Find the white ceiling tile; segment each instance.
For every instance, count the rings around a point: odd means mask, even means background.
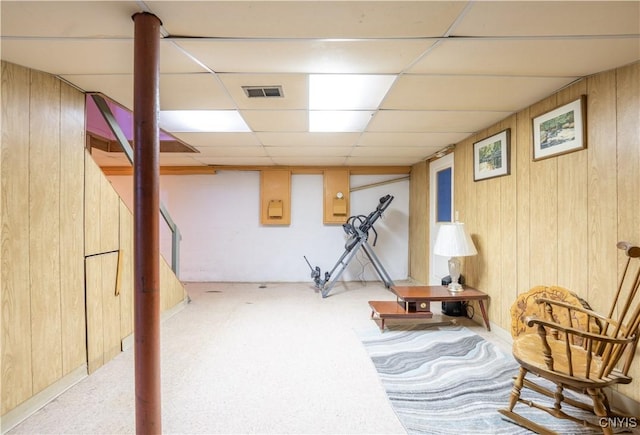
[[[345,165],[347,157],[337,156],[332,157],[273,157],[272,160],[275,165],[295,166],[340,166]]]
[[[79,39],[67,40],[34,40],[30,39],[8,40],[2,39],[2,58],[10,62],[55,74],[131,74],[133,70],[133,40],[83,40]]]
[[[194,160],[197,160],[200,164],[209,165],[225,165],[230,166],[241,165],[262,165],[269,166],[275,164],[273,160],[269,157],[195,157]]]
[[[258,146],[260,144],[256,137],[253,133],[216,133],[206,132],[204,133],[188,132],[182,133],[174,133],[173,135],[177,138],[199,149],[207,147],[231,147]]]
[[[137,1],[78,1],[70,2],[48,1],[2,1],[0,5],[2,9],[2,35],[38,37],[61,37],[132,38],[134,34],[134,23],[131,18],[133,14],[140,11]]]
[[[367,128],[368,132],[432,132],[455,133],[472,133],[501,120],[512,114],[512,112],[470,111],[410,111],[386,110],[378,112]],[[443,147],[449,144],[443,142]]]
[[[494,39],[454,39],[444,41],[418,62],[408,71],[409,73],[487,75],[554,76],[577,77],[631,63],[640,59],[640,36],[614,39],[596,38],[518,39],[514,40]]]
[[[242,110],[241,114],[253,132],[308,132],[308,112],[304,110]]]
[[[206,73],[184,74],[162,74],[160,78],[160,110],[196,110],[233,109],[236,107],[234,102],[229,96],[225,89],[212,73]]]
[[[272,165],[409,165],[446,146],[459,141],[554,93],[575,79],[640,60],[640,1],[483,2],[435,1],[278,1],[42,1],[34,2],[2,0],[1,4],[1,60],[57,75],[85,91],[101,93],[131,110],[133,106],[133,13],[144,7],[162,19],[164,38],[160,40],[160,98],[162,110],[238,109],[256,132],[240,133],[181,133],[174,136],[200,150],[201,154],[163,156],[163,164]],[[309,73],[400,74],[364,133],[308,133],[308,77]],[[241,86],[275,86],[283,86],[284,98],[248,99]],[[123,154],[94,152],[101,165],[127,165]]]
[[[160,166],[188,166],[197,165],[199,162],[192,157],[183,155],[177,156],[172,153],[160,153]]]
[[[199,151],[198,158],[209,157],[262,157],[267,156],[267,154],[264,147],[258,146],[242,146],[238,147],[224,146],[218,146],[214,147],[199,147],[198,150]]]
[[[406,157],[400,156],[390,157],[386,156],[382,157],[360,156],[352,156],[347,158],[344,164],[348,166],[409,166],[417,163],[416,158],[414,157]]]
[[[408,157],[413,159],[418,158],[423,158],[437,150],[431,150],[427,147],[401,147],[397,146],[381,147],[367,147],[359,146],[353,148],[350,157],[383,157],[396,158],[400,157],[404,158]]]
[[[355,144],[361,133],[348,133],[298,132],[287,133],[269,132],[258,132],[256,135],[262,144],[266,146],[344,146],[351,146]]]
[[[305,147],[265,147],[266,151],[269,156],[276,157],[288,156],[291,157],[330,157],[332,156],[345,157],[349,155],[353,147],[344,147],[326,146],[322,147],[312,146],[314,147],[307,146]]]
[[[636,1],[481,1],[474,2],[463,18],[453,30],[452,36],[466,36],[470,35],[485,36],[508,36],[517,35],[522,36],[547,35],[587,35],[640,34],[640,3]]]
[[[359,138],[357,146],[390,146],[413,147],[427,147],[439,149],[443,147],[442,144],[450,144],[459,142],[467,137],[469,133],[426,133],[404,132],[366,132]]]
[[[370,1],[354,2],[332,1],[302,2],[271,2],[253,1],[231,2],[193,2],[187,9],[179,1],[146,1],[151,10],[161,18],[165,29],[172,35],[199,36],[273,38],[282,37],[313,38],[352,38],[440,36],[445,32],[465,6],[464,2],[426,2],[400,1],[384,2]]]
[[[60,76],[64,79],[86,92],[96,92],[101,93],[128,109],[133,111],[133,76],[130,74],[125,74],[103,75],[99,74],[93,75],[86,75],[67,74]]]
[[[417,109],[428,110],[516,111],[549,95],[567,84],[571,83],[576,78],[495,76],[429,75],[404,75],[398,79],[387,95],[382,105],[383,109],[413,110]]]
[[[2,59],[14,63],[54,74],[68,75],[87,74],[133,74],[133,40],[127,39],[100,39],[96,40],[74,39],[48,39],[44,40],[32,39],[2,39]],[[164,73],[197,72],[202,72],[203,68],[195,63],[171,43],[160,43],[160,71]]]
[[[228,92],[236,103],[238,108],[243,109],[263,109],[275,110],[306,109],[308,106],[308,75],[304,74],[217,74],[217,76],[224,84]],[[282,86],[283,97],[263,98],[248,98],[243,89],[243,86]]]
[[[199,59],[212,70],[219,73],[235,73],[239,72],[254,73],[360,73],[380,74],[399,73],[404,69],[434,43],[430,40],[368,40],[346,41],[324,40],[239,40],[181,40],[177,43],[192,55]]]

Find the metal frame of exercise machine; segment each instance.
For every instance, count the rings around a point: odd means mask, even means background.
[[[377,239],[377,233],[373,225],[382,215],[394,198],[391,194],[380,198],[379,203],[374,211],[367,216],[361,215],[351,216],[342,226],[345,233],[349,236],[345,244],[345,250],[329,273],[325,272],[323,279],[321,270],[317,265],[314,269],[304,255],[304,258],[311,270],[311,277],[314,281],[316,288],[320,290],[323,298],[326,298],[333,287],[360,248],[362,248],[374,267],[379,276],[387,288],[394,284],[390,277],[384,268],[368,242],[369,231],[373,231],[375,237],[372,245],[375,246]],[[331,277],[338,268],[339,270],[332,280]]]

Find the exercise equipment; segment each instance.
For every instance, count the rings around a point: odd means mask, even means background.
[[[367,216],[361,215],[350,216],[342,226],[348,237],[345,246],[345,250],[329,273],[326,271],[323,278],[321,270],[317,265],[315,269],[304,255],[304,258],[311,270],[311,277],[314,281],[316,288],[320,290],[323,298],[327,297],[331,290],[360,248],[362,248],[381,279],[387,288],[394,284],[370,245],[368,243],[369,231],[373,231],[374,235],[373,246],[375,246],[377,239],[377,233],[374,227],[375,222],[382,216],[382,214],[388,207],[394,198],[391,194],[380,198],[376,209]],[[337,269],[337,274],[331,279],[332,276]]]

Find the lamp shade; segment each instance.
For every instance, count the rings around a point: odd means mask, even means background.
[[[454,223],[448,223],[440,225],[435,244],[434,250],[434,254],[447,257],[455,257],[476,255],[477,251],[471,238],[465,230],[464,223],[456,222]]]

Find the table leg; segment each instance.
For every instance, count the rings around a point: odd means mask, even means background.
[[[371,315],[371,319],[375,321],[378,320],[380,321],[379,327],[382,333],[383,331],[384,333],[385,322],[384,318],[379,317],[374,317],[376,313],[375,310],[372,310]]]
[[[484,306],[483,300],[480,299],[478,300],[481,311],[486,327],[487,330],[490,331],[490,325],[487,313]]]

